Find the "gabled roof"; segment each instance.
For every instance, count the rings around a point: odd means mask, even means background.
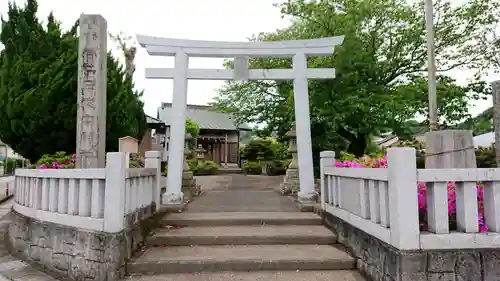
[[[187,117],[197,123],[201,129],[224,130],[250,130],[250,128],[247,124],[243,124],[237,125],[234,120],[229,113],[223,113],[215,111],[211,106],[201,105],[187,105]],[[171,126],[171,120],[176,117],[172,115],[172,103],[162,103],[161,107],[158,108],[158,119],[162,120],[167,126]]]
[[[160,124],[165,123],[162,120],[152,117],[148,115],[146,115],[146,120],[148,124]]]

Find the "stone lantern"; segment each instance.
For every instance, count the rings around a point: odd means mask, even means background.
[[[195,149],[196,153],[196,157],[198,161],[199,162],[203,160],[204,160],[204,155],[205,151],[202,146],[203,145],[199,144],[198,145],[197,149]]]
[[[299,190],[299,171],[297,150],[296,135],[296,127],[294,122],[291,128],[285,135],[289,140],[289,147],[288,152],[292,155],[292,159],[290,163],[287,168],[285,177],[282,186],[282,194],[297,194]]]
[[[261,167],[261,174],[263,175],[267,175],[267,162],[265,160],[264,153],[263,151],[259,151],[258,153],[257,151],[257,156],[256,160],[260,163]]]
[[[182,185],[182,191],[184,195],[184,200],[188,202],[194,197],[199,195],[199,188],[196,184],[196,181],[193,176],[193,172],[190,169],[187,159],[188,156],[191,152],[189,147],[190,143],[193,138],[189,133],[186,133],[185,136],[184,160],[183,166]]]

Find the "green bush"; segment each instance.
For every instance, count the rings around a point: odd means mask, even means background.
[[[246,145],[241,149],[241,158],[250,161],[256,161],[258,157],[258,152],[263,152],[263,156],[265,160],[283,160],[290,157],[286,145],[277,141],[275,138],[254,138]]]
[[[75,168],[75,162],[76,154],[67,154],[64,152],[57,152],[54,154],[48,154],[44,155],[34,164],[29,166],[28,168],[33,169],[71,169]],[[130,154],[129,168],[145,168],[145,163],[144,158],[139,154]]]
[[[213,175],[217,174],[217,171],[219,167],[216,162],[212,161],[198,161],[195,159],[191,159],[187,161],[188,163],[189,169],[194,173],[192,174],[196,176],[207,175]],[[164,176],[168,176],[168,165],[166,165],[163,174]]]
[[[270,163],[267,167],[267,169],[266,174],[271,176],[282,175],[286,174],[286,170],[291,161],[291,159],[286,159],[288,160],[275,160]]]
[[[257,175],[263,174],[262,173],[262,168],[260,163],[259,162],[249,161],[243,165],[243,170],[244,170],[246,174]]]
[[[133,153],[135,154],[130,154],[129,167],[130,168],[143,168],[145,167],[145,163],[144,158],[139,154],[137,154]]]
[[[198,124],[189,118],[187,118],[185,124],[185,132],[190,134],[193,138],[197,138],[199,136],[200,128]]]
[[[75,160],[76,154],[67,154],[61,151],[62,152],[57,152],[53,154],[45,154],[33,165],[29,168],[48,169],[71,169],[75,167]]]
[[[203,161],[199,161],[193,160],[195,161],[191,161],[195,164],[190,164],[190,168],[193,172],[193,174],[197,176],[204,175],[213,175],[217,173],[219,167],[216,162],[212,161],[207,161],[201,160]]]
[[[480,168],[496,168],[497,166],[495,156],[495,150],[491,147],[487,148],[482,148],[476,149],[476,157],[477,167]]]

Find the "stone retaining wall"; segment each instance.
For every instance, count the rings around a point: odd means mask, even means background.
[[[151,217],[155,208],[154,204],[126,218],[129,225],[124,231],[117,233],[94,232],[52,223],[41,222],[12,211],[12,222],[9,227],[8,242],[10,250],[13,255],[46,271],[55,277],[73,280],[81,280],[112,281],[119,280],[124,277],[126,262],[143,243],[144,237],[143,233],[147,233],[148,222],[158,216]]]
[[[359,269],[369,280],[378,281],[473,281],[500,281],[500,249],[447,250],[401,251],[362,231],[328,213],[324,212],[322,214],[324,224],[337,234],[339,243],[343,244],[352,255],[358,259],[357,264]]]

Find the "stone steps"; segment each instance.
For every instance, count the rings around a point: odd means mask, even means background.
[[[337,243],[336,235],[322,226],[308,225],[265,225],[255,226],[226,226],[204,227],[166,228],[158,230],[148,241],[148,246],[159,246],[163,245],[174,246],[205,245],[273,245],[296,244],[310,244],[312,243],[325,245]]]
[[[320,217],[313,213],[295,212],[247,212],[191,213],[187,212],[167,215],[162,221],[163,227],[156,230],[153,236],[148,239],[148,248],[127,264],[127,272],[132,280],[152,281],[157,280],[194,280],[209,280],[213,281],[238,280],[242,281],[259,280],[321,281],[325,280],[359,281],[364,280],[356,271],[356,260],[341,249],[336,247],[337,237],[322,225]]]
[[[265,271],[243,272],[232,272],[210,273],[191,273],[171,274],[132,276],[126,280],[133,281],[364,281],[363,277],[355,270],[335,270],[331,271],[323,270],[321,271]]]
[[[231,245],[223,246],[189,246],[157,247],[148,249],[136,260],[128,264],[127,269],[128,274],[152,274],[232,271],[282,270],[336,270],[355,269],[356,260],[344,252],[328,245]]]
[[[162,222],[163,225],[186,226],[234,226],[243,225],[247,226],[256,225],[323,225],[320,217],[312,213],[302,212],[224,212],[202,213],[188,213],[177,213],[168,215]]]

